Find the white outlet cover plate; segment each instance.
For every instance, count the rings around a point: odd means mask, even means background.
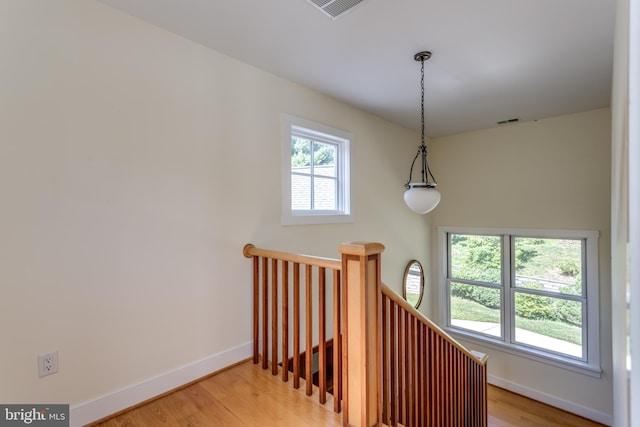
[[[53,351],[55,352],[43,353],[38,356],[38,368],[39,376],[42,377],[53,374],[58,372],[58,351]]]

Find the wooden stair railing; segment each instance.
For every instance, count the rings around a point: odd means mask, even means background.
[[[264,370],[271,368],[272,375],[278,375],[278,367],[281,366],[282,381],[288,382],[290,371],[293,377],[293,387],[299,389],[301,377],[305,379],[305,392],[310,397],[313,392],[313,376],[318,378],[318,398],[321,405],[327,402],[327,324],[332,323],[332,337],[337,337],[331,365],[333,375],[332,388],[334,412],[340,412],[342,407],[341,369],[342,365],[341,348],[341,264],[339,260],[260,249],[248,244],[242,249],[245,256],[253,259],[253,363],[261,363]],[[332,301],[334,309],[328,322],[327,299]],[[313,364],[313,353],[318,353],[318,370],[314,373]],[[314,322],[314,301],[317,301],[317,321]],[[304,288],[304,310],[300,303]],[[304,338],[304,350],[301,350],[301,338]],[[314,331],[318,339],[314,343]],[[317,330],[312,330],[315,322]]]
[[[318,400],[322,404],[326,403],[329,375],[333,374],[333,410],[342,413],[344,426],[367,427],[378,425],[417,427],[447,426],[487,426],[486,356],[470,352],[383,284],[380,278],[380,256],[385,247],[381,244],[356,242],[339,245],[342,260],[338,260],[259,249],[248,243],[243,250],[245,257],[253,259],[253,361],[276,376],[281,365],[282,381],[287,382],[292,371],[294,388],[300,388],[300,377],[304,378],[306,395],[313,395],[313,378],[317,375]],[[301,292],[304,288],[304,319],[301,318]],[[317,372],[313,367],[313,353],[318,353]],[[327,315],[327,299],[333,303],[333,312]],[[327,337],[327,323],[332,323],[332,338]],[[334,358],[330,371],[327,366],[327,354]],[[327,353],[327,342],[333,338],[333,350]],[[301,331],[304,331],[305,350],[301,351]],[[318,308],[316,327],[314,332],[314,307]],[[293,344],[290,349],[289,343],[291,334]]]
[[[482,427],[487,426],[487,403],[486,355],[469,351],[457,342],[388,287],[382,284],[382,381],[383,423],[393,426],[400,424],[408,427],[419,426],[465,426]]]

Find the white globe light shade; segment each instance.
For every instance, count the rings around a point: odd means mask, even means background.
[[[405,204],[413,211],[419,214],[425,214],[431,211],[439,204],[441,197],[440,193],[434,187],[418,186],[413,186],[404,192],[404,196]]]

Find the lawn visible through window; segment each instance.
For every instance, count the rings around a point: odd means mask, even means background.
[[[515,341],[521,343],[572,356],[582,359],[582,331],[581,304],[575,301],[569,301],[547,297],[525,294],[515,294],[516,313],[515,318]],[[564,309],[578,314],[573,318],[575,322],[568,322],[560,319],[556,313]]]
[[[501,311],[500,304],[501,298],[499,289],[478,286],[468,285],[460,283],[452,283],[451,290],[451,325],[485,334],[501,337]]]

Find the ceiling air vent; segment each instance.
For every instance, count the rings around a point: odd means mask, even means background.
[[[518,118],[511,118],[513,119],[502,120],[497,122],[498,125],[502,125],[515,123],[519,122],[520,119]]]
[[[333,19],[337,18],[359,4],[365,0],[306,0],[310,3],[314,5],[323,13],[327,16]]]

